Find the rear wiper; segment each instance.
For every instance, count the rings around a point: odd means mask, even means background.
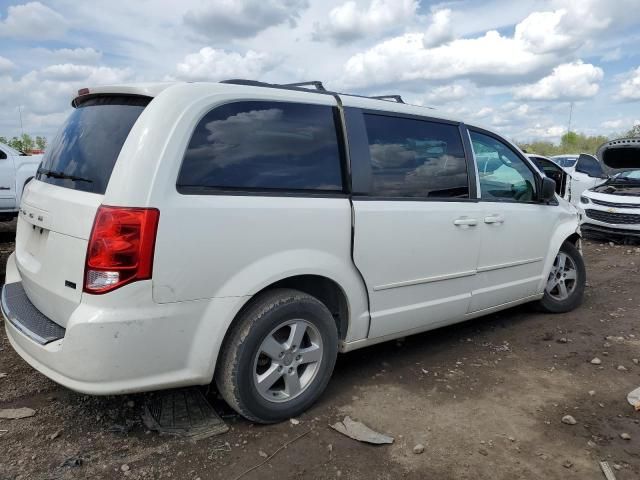
[[[93,180],[77,176],[66,174],[63,172],[56,171],[39,168],[36,173],[42,174],[48,177],[60,179],[66,179],[74,181],[80,181],[89,183],[93,183]]]

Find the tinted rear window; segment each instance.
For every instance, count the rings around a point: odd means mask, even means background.
[[[146,97],[132,96],[110,96],[89,99],[76,108],[66,121],[53,141],[47,149],[37,176],[38,180],[63,187],[94,193],[104,194],[117,158],[130,131],[137,119],[151,99]]]
[[[217,190],[252,190],[295,191],[304,190],[332,192],[341,191],[343,187],[340,149],[338,141],[333,109],[328,106],[282,102],[247,101],[223,105],[206,114],[196,127],[186,152],[177,182],[178,190],[183,193],[204,193]]]
[[[461,136],[458,127],[454,125],[422,120],[370,114],[365,114],[365,120],[369,143],[373,183],[370,195],[384,197],[469,198],[469,192],[467,168]]]

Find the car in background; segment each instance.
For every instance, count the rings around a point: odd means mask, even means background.
[[[624,138],[607,142],[598,149],[598,158],[605,168],[609,178],[604,182],[584,192],[581,197],[580,202],[582,222],[582,231],[590,235],[610,238],[619,238],[640,237],[640,138]]]
[[[608,177],[601,165],[596,158],[588,154],[557,156],[548,158],[537,154],[526,154],[545,175],[556,181],[556,190],[559,195],[578,207],[581,194],[588,189],[605,182]],[[572,166],[564,167],[562,165],[569,165],[572,160],[573,162]]]
[[[0,143],[0,221],[6,221],[11,220],[18,215],[19,207],[23,191],[27,183],[35,177],[38,167],[42,159],[42,155],[28,155],[14,149],[3,143]]]

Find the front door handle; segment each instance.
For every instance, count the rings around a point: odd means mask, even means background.
[[[478,222],[477,221],[476,219],[472,218],[465,217],[461,217],[453,221],[453,223],[457,226],[476,226]]]
[[[504,223],[504,217],[500,215],[491,215],[484,218],[484,222],[487,224],[500,224]]]

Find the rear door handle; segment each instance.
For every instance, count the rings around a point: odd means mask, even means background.
[[[453,221],[453,223],[457,226],[476,226],[478,222],[477,221],[476,219],[472,218],[465,217],[461,217]]]
[[[492,215],[484,218],[484,222],[487,224],[500,224],[504,223],[504,217],[500,215]]]

